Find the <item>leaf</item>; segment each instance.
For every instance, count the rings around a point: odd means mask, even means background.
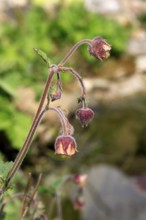
[[[8,128],[11,124],[11,122],[9,118],[9,116],[7,112],[1,111],[0,114],[0,130],[4,130]]]
[[[20,206],[21,204],[20,205],[20,200],[16,199],[12,199],[14,200],[10,200],[12,201],[8,203],[7,204],[5,207],[5,213],[4,220],[11,220],[9,219],[14,220],[18,219],[19,215]]]
[[[31,122],[31,118],[29,116],[19,112],[16,112],[16,113],[11,120],[11,125],[7,128],[6,132],[8,136],[8,137],[12,143],[13,147],[17,149],[20,149],[25,139]]]
[[[54,194],[58,189],[59,188],[61,187],[64,182],[64,177],[53,181],[50,186],[46,188],[47,187],[40,186],[39,188],[39,192],[44,193],[49,193],[50,195],[54,195]]]
[[[0,158],[0,177],[1,179],[5,179],[9,171],[13,164],[13,162],[3,162]]]
[[[35,48],[34,49],[34,50],[43,60],[48,66],[49,67],[50,67],[50,63],[49,59],[46,54],[46,53],[39,49]]]
[[[15,96],[15,94],[14,90],[11,86],[11,85],[6,82],[7,81],[1,80],[0,81],[0,88],[9,95],[13,97]]]

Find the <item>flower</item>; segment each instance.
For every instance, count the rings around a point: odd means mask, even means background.
[[[73,206],[75,210],[80,210],[84,208],[85,204],[84,198],[83,197],[80,197],[76,198],[73,202]]]
[[[76,118],[80,120],[80,121],[83,126],[83,127],[88,125],[88,123],[92,120],[94,116],[94,111],[93,113],[92,109],[88,108],[80,108],[76,110]]]
[[[80,187],[84,187],[87,181],[88,176],[86,175],[88,174],[76,174],[72,176],[72,178],[73,182],[80,186]]]
[[[70,156],[74,155],[77,151],[77,145],[75,139],[70,135],[60,135],[62,136],[58,136],[55,142],[55,153],[58,154]]]
[[[111,44],[110,46],[104,39],[100,37],[98,37],[94,38],[91,42],[91,44],[90,44],[88,49],[90,54],[96,58],[101,60],[106,59],[110,56],[109,50],[110,52],[111,48]]]

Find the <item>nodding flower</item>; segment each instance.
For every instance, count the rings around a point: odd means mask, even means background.
[[[88,174],[76,174],[74,175],[73,175],[71,179],[72,179],[73,182],[81,187],[84,187],[87,181],[88,176],[86,175]]]
[[[85,202],[83,197],[77,197],[73,202],[73,206],[75,210],[80,210],[84,208],[85,206]]]
[[[55,153],[58,154],[63,155],[70,156],[74,155],[77,151],[77,145],[75,140],[74,137],[73,137],[70,135],[60,135],[62,136],[58,136],[55,142]]]
[[[101,60],[106,59],[110,56],[111,45],[106,42],[106,40],[100,37],[97,37],[93,39],[90,44],[88,48],[90,54],[96,58]]]

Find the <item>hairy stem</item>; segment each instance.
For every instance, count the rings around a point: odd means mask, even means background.
[[[29,210],[32,203],[38,190],[38,188],[40,184],[40,182],[42,178],[42,174],[40,174],[36,185],[32,194],[29,202],[27,206],[24,211],[22,218],[22,220],[23,220]]]
[[[9,184],[9,183],[21,165],[30,147],[34,133],[35,133],[36,129],[38,126],[42,117],[46,110],[45,108],[43,111],[42,111],[48,90],[50,86],[53,76],[55,72],[51,69],[50,73],[46,82],[46,84],[40,101],[39,106],[33,121],[30,129],[27,136],[25,141],[16,158],[13,165],[8,174],[6,178],[6,180],[3,186],[2,191],[4,192],[7,188]]]
[[[55,195],[57,206],[57,208],[58,220],[63,220],[62,212],[61,201],[60,197],[56,191]]]
[[[32,179],[31,178],[32,176],[30,172],[29,175],[27,185],[25,189],[24,195],[20,210],[19,215],[19,216],[18,220],[21,220],[22,219],[23,211],[25,207],[27,198],[28,191],[30,187]]]
[[[59,64],[58,66],[56,65],[52,65],[50,72],[50,73],[46,82],[42,96],[40,101],[39,106],[33,121],[30,129],[24,143],[17,156],[12,167],[9,172],[7,176],[4,184],[0,193],[0,200],[4,192],[8,187],[11,180],[21,165],[30,147],[34,133],[35,133],[37,126],[38,126],[41,119],[46,110],[44,110],[42,111],[49,87],[50,87],[51,83],[54,73],[55,73],[59,72],[59,68],[63,67],[63,66],[68,60],[71,56],[78,48],[80,45],[84,44],[88,44],[90,45],[92,40],[86,39],[84,39],[75,44],[69,51]],[[72,72],[79,80],[83,89],[83,95],[85,95],[86,94],[84,86],[81,78],[78,73],[77,73],[71,68],[67,69]]]
[[[55,111],[57,114],[60,120],[63,130],[63,134],[66,135],[67,135],[68,131],[67,133],[67,124],[69,123],[67,118],[66,118],[64,114],[60,108],[56,108],[50,107],[49,110]]]
[[[86,89],[84,85],[83,81],[79,73],[72,68],[70,67],[60,67],[60,70],[64,72],[70,71],[68,72],[70,72],[79,80],[82,91],[82,97],[83,99],[86,95]]]
[[[84,40],[81,40],[74,45],[69,51],[59,64],[61,66],[62,66],[68,61],[71,56],[78,48],[80,46],[83,44],[89,44],[90,45],[91,44],[91,40],[87,39],[82,39]]]

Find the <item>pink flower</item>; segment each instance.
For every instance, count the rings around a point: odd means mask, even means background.
[[[80,198],[76,198],[73,202],[74,209],[79,210],[83,209],[85,205],[85,201],[84,201],[83,197],[78,197]]]
[[[55,153],[58,154],[70,156],[74,155],[77,151],[77,145],[75,139],[70,135],[60,135],[62,136],[58,136],[55,142]]]
[[[74,175],[73,175],[72,179],[74,182],[75,183],[81,187],[84,187],[87,181],[88,176],[86,175],[88,174],[76,174]]]
[[[94,111],[93,113],[92,109],[88,108],[80,108],[76,110],[76,118],[80,120],[80,121],[83,126],[87,126],[89,122],[93,119],[94,115]]]
[[[107,59],[110,55],[111,45],[108,44],[104,39],[100,37],[95,37],[97,38],[94,38],[89,46],[89,53],[95,57],[96,58],[101,59],[99,60]]]

